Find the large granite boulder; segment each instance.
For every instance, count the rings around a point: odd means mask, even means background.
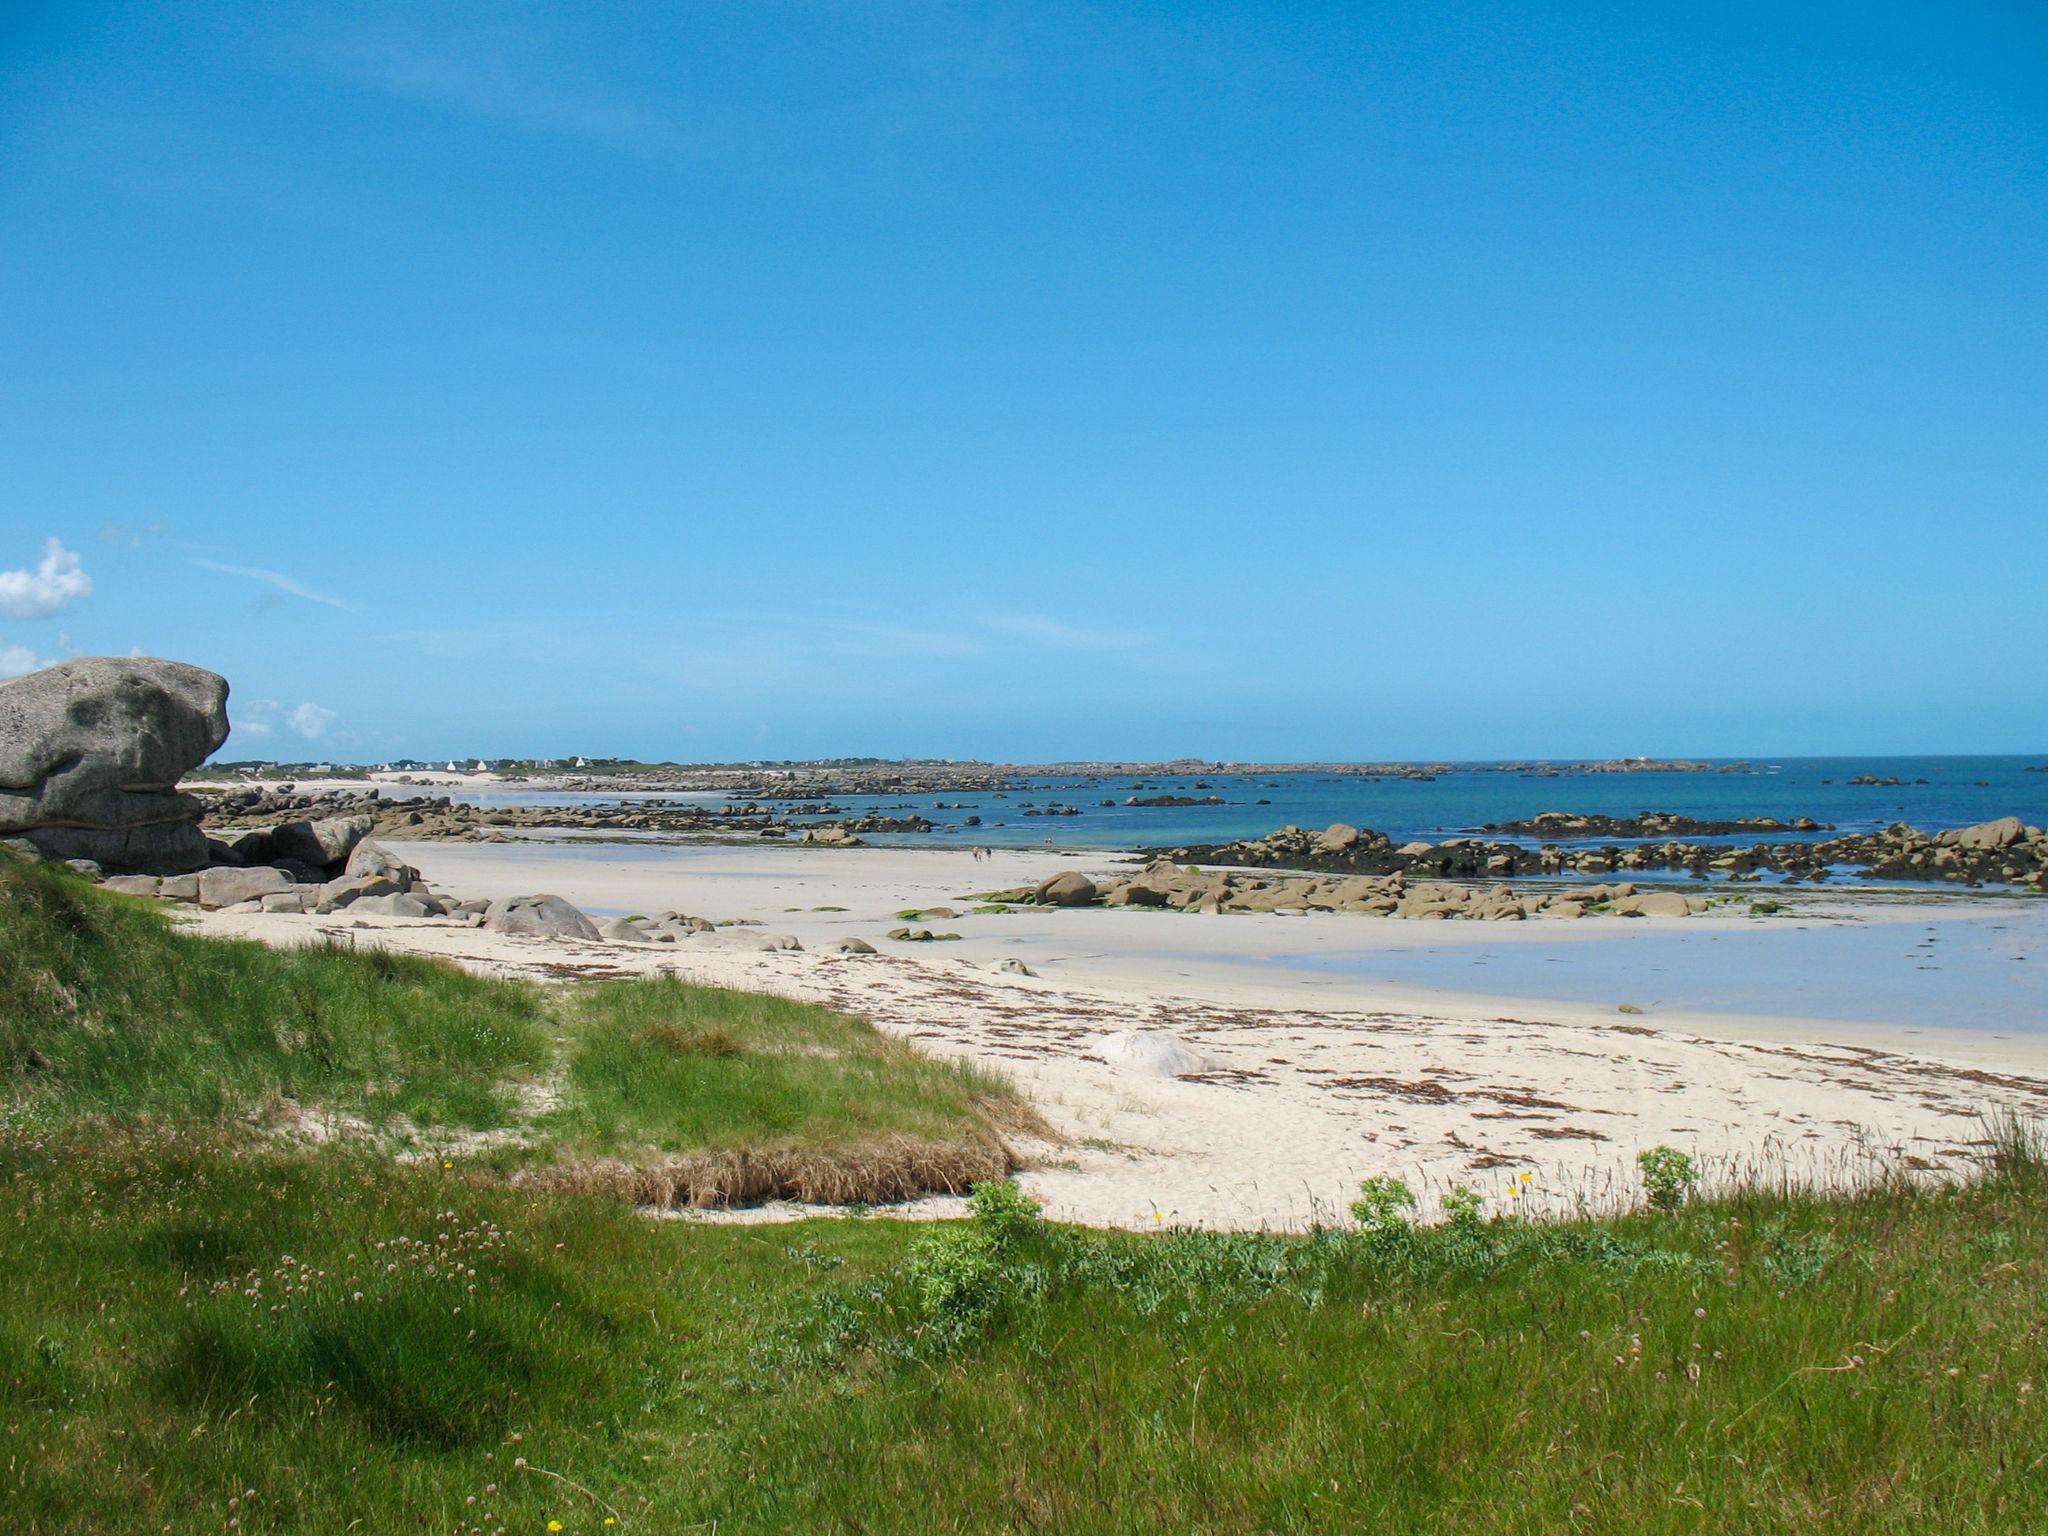
[[[167,873],[195,870],[208,862],[207,842],[199,827],[200,801],[177,791],[178,779],[217,750],[228,734],[226,680],[199,668],[158,658],[79,658],[0,684],[0,836],[23,836],[51,859],[87,858],[110,870]]]
[[[342,865],[368,836],[374,825],[374,819],[366,813],[284,823],[269,832],[272,855],[322,869]]]
[[[269,867],[213,867],[200,872],[197,899],[202,907],[212,909],[234,906],[244,901],[259,900],[265,896],[290,892],[295,884],[285,871]]]
[[[1995,850],[2009,847],[2022,841],[2029,830],[2018,816],[2008,816],[1986,823],[1942,833],[1937,840],[1938,844],[1974,850]]]
[[[1067,907],[1091,905],[1097,898],[1097,889],[1089,878],[1077,871],[1065,871],[1039,882],[1033,893],[1036,904]]]
[[[393,882],[399,891],[410,891],[421,879],[419,871],[403,861],[378,842],[366,839],[358,843],[348,856],[344,873],[347,878],[381,876]]]

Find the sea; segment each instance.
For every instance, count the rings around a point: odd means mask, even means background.
[[[863,834],[877,845],[932,846],[935,841],[998,847],[1145,850],[1258,838],[1289,824],[1317,829],[1341,822],[1386,833],[1396,840],[1436,840],[1551,811],[1626,817],[1653,810],[1712,820],[1767,816],[1789,821],[1805,816],[1836,829],[1803,835],[1817,839],[1905,822],[1931,833],[2015,814],[2031,825],[2048,825],[2048,770],[2048,756],[1794,758],[1710,764],[1709,771],[1559,772],[1459,763],[1427,780],[1308,771],[1132,777],[1063,775],[1017,777],[1004,792],[839,796],[830,802],[849,816],[921,816],[934,824],[932,833]],[[728,798],[718,793],[559,793],[506,785],[471,791],[431,791],[490,805],[585,804],[622,801],[718,804]],[[1220,803],[1182,806],[1133,806],[1126,800],[1165,795]],[[1057,807],[1074,807],[1075,815],[1041,814]],[[1749,843],[1759,836],[1744,834],[1719,841]],[[1770,833],[1769,840],[1793,841],[1801,835]],[[1898,783],[1857,784],[1859,777]]]

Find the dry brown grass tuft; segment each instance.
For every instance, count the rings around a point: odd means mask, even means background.
[[[976,1108],[999,1132],[1056,1145],[1067,1145],[1071,1139],[1050,1124],[1032,1103],[1018,1095],[1005,1083],[1001,1092],[976,1093],[971,1100]]]
[[[588,1162],[533,1170],[518,1176],[516,1182],[552,1190],[604,1195],[637,1205],[665,1208],[711,1208],[785,1199],[810,1204],[889,1204],[932,1194],[962,1194],[978,1182],[1004,1178],[1022,1166],[1010,1148],[995,1138],[948,1142],[896,1138],[883,1142],[839,1150],[718,1150],[642,1165],[613,1162]]]

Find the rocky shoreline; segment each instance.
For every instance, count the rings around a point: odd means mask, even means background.
[[[1931,835],[1901,822],[1874,834],[1853,834],[1821,841],[1759,843],[1744,847],[1672,841],[1573,848],[1547,844],[1537,848],[1473,837],[1396,844],[1385,834],[1339,823],[1320,831],[1289,826],[1260,839],[1174,848],[1168,856],[1177,862],[1238,867],[1264,867],[1356,875],[1504,879],[1520,876],[1597,876],[1630,871],[1674,871],[1735,881],[1757,880],[1769,872],[1789,880],[1828,881],[1839,868],[1852,869],[1865,878],[2042,887],[2048,884],[2048,831],[2008,818]]]
[[[730,803],[715,807],[631,801],[592,805],[483,807],[446,796],[385,798],[379,789],[301,792],[289,784],[273,789],[251,787],[201,792],[202,822],[209,831],[223,833],[260,829],[283,818],[310,819],[369,817],[375,835],[423,841],[503,842],[512,831],[542,827],[573,830],[744,835],[769,838],[798,838],[813,845],[858,847],[861,834],[930,832],[935,824],[923,816],[847,815],[828,803],[802,803],[776,811],[752,804]]]
[[[1576,919],[1592,916],[1683,917],[1704,913],[1711,905],[1705,898],[1669,891],[1643,891],[1626,882],[1547,891],[1516,890],[1504,884],[1482,889],[1444,881],[1410,882],[1404,874],[1270,877],[1206,870],[1158,858],[1135,874],[1100,884],[1076,870],[1053,875],[1032,888],[990,893],[983,900],[1072,908],[1092,906],[1154,908],[1216,915],[1233,912],[1297,914],[1340,912],[1415,920],[1519,921],[1536,917]]]
[[[1726,820],[1703,820],[1675,813],[1646,811],[1632,817],[1546,812],[1525,820],[1486,824],[1477,831],[1511,837],[1532,837],[1547,840],[1584,840],[1603,837],[1641,839],[1723,836],[1770,832],[1810,832],[1835,830],[1834,824],[1803,817],[1788,821],[1772,817],[1751,817]]]

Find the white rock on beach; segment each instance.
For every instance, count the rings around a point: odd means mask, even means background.
[[[1217,1063],[1199,1053],[1178,1037],[1167,1032],[1150,1030],[1126,1030],[1109,1033],[1094,1043],[1086,1054],[1117,1068],[1156,1078],[1177,1078],[1216,1070]]]

